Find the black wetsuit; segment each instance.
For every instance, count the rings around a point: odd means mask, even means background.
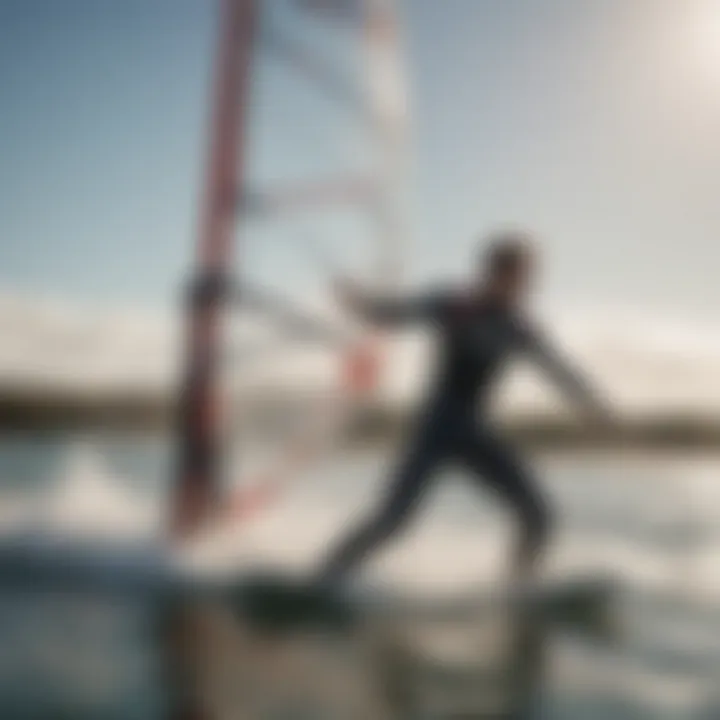
[[[416,508],[439,465],[454,461],[469,470],[473,477],[496,490],[516,514],[520,529],[516,560],[520,565],[529,564],[544,545],[550,525],[547,506],[528,468],[514,449],[502,439],[488,418],[487,410],[491,392],[507,362],[513,356],[524,355],[538,363],[561,385],[583,401],[592,401],[585,384],[519,315],[506,307],[488,300],[461,296],[447,292],[438,292],[418,299],[399,301],[370,301],[363,309],[367,318],[379,324],[394,325],[420,320],[432,325],[438,336],[439,362],[429,399],[424,407],[409,447],[390,485],[388,493],[375,513],[349,536],[330,556],[322,571],[323,580],[336,581],[353,569],[374,549],[405,525]]]

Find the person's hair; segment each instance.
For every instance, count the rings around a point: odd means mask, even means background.
[[[488,242],[484,244],[482,254],[482,262],[487,273],[492,276],[506,275],[514,272],[521,267],[530,257],[532,252],[530,239],[526,234],[519,232],[505,232],[493,235]]]

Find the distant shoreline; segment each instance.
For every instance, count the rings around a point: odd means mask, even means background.
[[[71,430],[77,428],[97,427],[108,429],[134,429],[165,430],[173,418],[173,406],[164,395],[130,390],[107,393],[82,393],[73,389],[67,390],[34,388],[30,390],[18,388],[0,390],[0,431],[19,430]]]
[[[9,434],[15,432],[59,432],[94,429],[107,431],[167,433],[174,424],[175,406],[166,395],[128,390],[102,394],[52,390],[25,389],[0,390],[0,431]],[[570,417],[536,414],[516,415],[500,419],[509,436],[526,445],[546,450],[598,449],[622,447],[655,449],[720,450],[720,418],[710,418],[698,415],[673,413],[651,415],[627,421],[620,435],[603,433]],[[349,432],[348,444],[399,440],[407,431],[410,412],[406,409],[376,407],[359,414]],[[259,415],[282,415],[283,404],[277,400],[260,409]],[[253,412],[251,403],[246,403],[246,412]]]

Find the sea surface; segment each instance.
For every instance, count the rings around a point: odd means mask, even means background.
[[[611,574],[620,586],[614,599],[617,628],[611,639],[560,628],[543,632],[543,655],[531,693],[519,717],[595,720],[714,720],[720,712],[720,454],[606,452],[539,454],[534,458],[538,476],[553,506],[557,527],[547,572],[556,577]],[[156,610],[142,601],[15,593],[0,589],[0,718],[149,719],[163,716],[168,696],[162,653],[158,647]],[[171,447],[163,438],[139,436],[138,435],[16,434],[0,438],[0,530],[82,537],[88,542],[119,543],[159,536],[164,522],[171,477]],[[252,564],[299,570],[313,567],[336,536],[371,509],[394,462],[394,448],[380,447],[351,452],[339,451],[286,483],[275,502],[246,521],[212,528],[187,553],[194,563],[228,567]],[[474,583],[490,584],[501,575],[511,527],[505,512],[490,493],[450,468],[440,476],[410,528],[367,567],[368,579],[414,593],[453,593]],[[424,671],[416,661],[408,683],[414,694],[401,717],[492,717],[454,702],[476,703],[467,693],[487,694],[468,644],[483,658],[483,674],[493,662],[487,630],[466,625],[454,629],[465,643],[464,651],[426,649]],[[339,681],[330,683],[326,668],[307,646],[299,652],[307,677],[305,699],[295,696],[291,710],[236,711],[235,717],[382,717],[377,710],[350,712],[350,690],[344,691],[343,712],[318,709],[320,700],[309,696],[340,688]],[[269,677],[252,679],[254,693],[277,697],[289,684],[260,661],[262,650],[254,646],[252,662],[233,665],[233,682],[240,686],[249,667]],[[350,648],[334,648],[333,670],[350,661]],[[380,666],[366,662],[348,670],[353,679]],[[421,630],[410,628],[408,635],[420,647]],[[378,693],[377,683],[368,683],[359,692]],[[241,475],[237,467],[228,469],[229,483]]]

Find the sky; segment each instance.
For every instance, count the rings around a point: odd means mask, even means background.
[[[522,226],[536,231],[545,251],[542,293],[548,304],[566,307],[641,306],[655,313],[719,319],[720,230],[720,0],[405,0],[400,7],[412,127],[408,138],[413,167],[408,182],[412,244],[406,258],[410,279],[417,283],[464,272],[482,233],[499,226]],[[72,298],[90,306],[104,301],[165,306],[176,301],[193,258],[216,27],[216,3],[201,0],[0,0],[0,291]],[[364,166],[369,148],[356,123],[264,48],[255,63],[248,176],[258,185]],[[362,67],[358,39],[350,30],[302,17],[288,0],[264,0],[262,27],[279,26],[326,54],[331,65],[348,76],[348,88],[360,84]],[[285,226],[247,230],[238,257],[247,269],[288,288],[300,274],[299,230]],[[333,218],[323,228],[336,254],[349,255],[365,241],[355,220]]]

